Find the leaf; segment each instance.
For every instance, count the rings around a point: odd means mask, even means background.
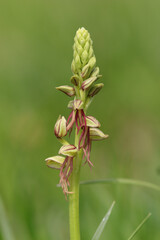
[[[160,186],[159,186],[155,184],[153,184],[149,182],[138,180],[131,179],[117,178],[113,178],[109,179],[110,178],[106,179],[95,180],[81,181],[80,183],[81,185],[96,184],[114,183],[118,183],[122,184],[133,185],[138,186],[145,187],[158,191],[160,191]]]
[[[151,215],[151,214],[150,212],[138,226],[130,236],[128,239],[129,240],[133,239],[133,238],[136,234],[141,228],[150,217]]]
[[[5,210],[4,205],[0,197],[0,225],[2,233],[2,238],[5,240],[14,240],[14,238],[10,227],[9,224]]]
[[[111,206],[102,220],[95,233],[92,239],[93,240],[99,240],[102,233],[107,222],[109,218],[115,203],[115,201],[114,201]]]

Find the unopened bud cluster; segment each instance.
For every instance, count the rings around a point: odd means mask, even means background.
[[[84,157],[90,166],[94,166],[90,160],[90,156],[91,146],[92,141],[102,140],[109,136],[105,134],[99,129],[100,125],[98,120],[92,116],[87,116],[86,113],[87,109],[91,102],[94,96],[101,90],[104,85],[103,83],[95,83],[101,76],[99,73],[99,69],[96,65],[96,60],[93,49],[93,43],[91,39],[88,31],[84,28],[79,28],[74,39],[73,52],[73,60],[71,66],[72,71],[73,75],[71,79],[72,86],[64,85],[56,88],[70,97],[74,96],[73,100],[69,102],[68,106],[71,110],[71,112],[67,120],[66,120],[64,116],[60,116],[57,121],[55,125],[54,130],[55,136],[59,139],[63,146],[59,149],[58,156],[51,157],[46,159],[46,165],[52,168],[60,169],[60,183],[62,187],[65,194],[68,193],[69,178],[72,173],[73,167],[73,161],[76,161],[76,156],[79,151],[83,151]],[[74,126],[76,133],[79,137],[78,146],[67,142],[64,138],[68,133],[71,134]]]

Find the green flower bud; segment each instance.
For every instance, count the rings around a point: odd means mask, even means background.
[[[98,120],[92,116],[86,116],[86,122],[88,127],[92,127],[95,128],[100,127],[100,124]]]
[[[89,91],[88,96],[91,97],[95,96],[102,88],[104,85],[103,83],[98,83],[100,84],[95,84]]]
[[[83,91],[84,90],[89,88],[97,79],[97,77],[93,77],[89,78],[84,81],[83,80],[82,86]]]
[[[85,39],[82,37],[79,38],[79,43],[80,43],[83,48],[85,44]]]
[[[90,36],[88,32],[89,31],[84,30],[86,29],[84,27],[83,30],[81,29],[83,37],[86,39],[87,37],[91,37]]]
[[[65,157],[59,156],[52,156],[54,157],[50,157],[46,159],[45,158],[46,164],[47,166],[54,169],[60,169],[65,159]]]
[[[57,138],[61,138],[65,136],[66,136],[67,133],[66,120],[63,116],[61,117],[60,115],[55,125],[54,130],[55,135]]]
[[[78,75],[73,75],[71,78],[71,83],[75,85],[76,86],[78,86],[80,81],[80,79]]]
[[[71,66],[71,68],[72,72],[76,74],[77,72],[74,59],[73,60]]]
[[[78,42],[75,47],[76,47],[77,51],[77,52],[79,55],[80,56],[81,56],[83,52],[83,48],[82,47]]]
[[[81,61],[82,59],[83,66],[87,63],[88,57],[88,52],[85,50],[84,50],[81,56]]]
[[[93,64],[95,67],[95,59],[92,45],[92,41],[88,32],[85,28],[81,28],[77,30],[74,40],[73,53],[73,60],[71,69],[74,74],[78,73],[79,75],[82,71],[82,69],[92,58],[92,60],[89,65],[92,69]],[[94,58],[94,64],[93,61],[93,56]]]
[[[89,131],[90,134],[90,138],[92,141],[96,141],[105,139],[109,137],[109,135],[104,134],[102,131],[96,128],[91,128],[89,129],[90,133]]]
[[[83,67],[81,75],[83,79],[84,78],[85,79],[88,75],[90,71],[90,67],[89,64],[87,64]]]
[[[93,69],[94,68],[96,63],[96,59],[95,56],[91,58],[88,63],[91,69],[92,71]]]
[[[94,56],[93,48],[91,46],[89,49],[89,59]]]
[[[74,145],[64,145],[60,148],[59,153],[60,154],[61,154],[65,156],[74,157],[76,154],[78,150]]]
[[[91,74],[91,76],[98,76],[99,74],[99,67],[96,67]]]
[[[88,53],[90,46],[89,42],[86,42],[85,46],[84,47],[84,51],[85,49]]]
[[[75,89],[74,88],[67,85],[63,85],[63,86],[56,87],[56,89],[61,91],[67,95],[70,96],[70,97],[75,95]]]
[[[78,71],[78,69],[81,69],[82,64],[81,63],[80,56],[77,54],[75,58],[75,65]]]

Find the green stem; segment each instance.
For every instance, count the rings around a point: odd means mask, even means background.
[[[73,193],[69,194],[69,215],[70,233],[70,240],[80,240],[80,233],[79,214],[79,187],[80,171],[82,159],[82,150],[79,150],[79,151],[73,161],[73,169],[72,174],[70,178],[70,192],[72,192]],[[80,136],[80,131],[79,134],[76,133],[75,138],[75,146],[78,147],[79,138]]]

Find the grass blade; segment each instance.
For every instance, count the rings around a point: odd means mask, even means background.
[[[0,226],[2,234],[2,238],[5,240],[14,240],[14,238],[8,222],[5,210],[4,205],[0,197]]]
[[[133,185],[138,186],[145,187],[158,191],[160,191],[160,186],[159,186],[155,184],[153,184],[149,182],[139,180],[120,178],[108,178],[108,179],[92,180],[85,181],[81,181],[80,184],[84,185],[93,184],[99,184],[114,183],[118,183],[122,184]]]
[[[133,238],[136,234],[141,228],[148,219],[150,218],[151,214],[150,212],[138,226],[130,236],[128,239],[129,240],[133,239]]]
[[[102,220],[95,233],[92,239],[93,240],[99,240],[102,233],[107,222],[109,218],[115,203],[115,201],[114,201],[111,206]]]

